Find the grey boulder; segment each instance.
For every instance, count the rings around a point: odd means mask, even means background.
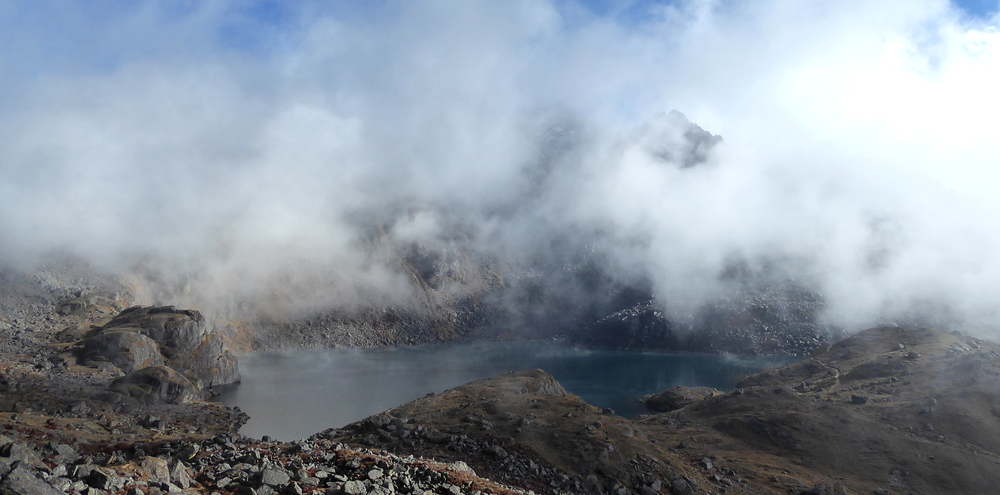
[[[143,334],[129,331],[110,331],[97,334],[82,341],[82,355],[84,362],[107,361],[113,364],[123,372],[127,373],[150,366],[163,365],[164,361],[156,341]]]
[[[131,397],[147,404],[186,404],[202,397],[202,392],[184,376],[167,366],[153,366],[134,371],[113,381],[110,386],[111,390]]]

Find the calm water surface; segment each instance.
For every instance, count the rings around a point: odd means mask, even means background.
[[[622,416],[633,417],[643,412],[638,397],[679,386],[706,386],[728,390],[742,377],[759,369],[793,362],[793,357],[754,357],[683,353],[663,353],[577,349],[550,343],[491,344],[437,345],[363,349],[346,349],[245,354],[239,356],[242,384],[223,388],[217,400],[240,408],[252,417],[240,432],[251,437],[266,435],[282,440],[294,440],[331,427],[339,427],[434,392],[438,393],[465,383],[507,372],[540,368],[557,378],[566,389],[596,406],[610,407]]]

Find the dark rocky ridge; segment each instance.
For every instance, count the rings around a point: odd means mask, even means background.
[[[623,282],[608,274],[609,262],[601,262],[591,254],[580,254],[580,258],[560,261],[541,260],[532,266],[502,265],[453,246],[440,253],[426,247],[410,246],[404,249],[424,254],[397,257],[398,271],[407,274],[418,300],[418,304],[345,310],[334,309],[273,317],[263,314],[254,320],[255,349],[310,348],[403,345],[456,341],[533,340],[559,339],[586,346],[606,348],[766,354],[807,355],[820,346],[845,336],[842,330],[818,323],[824,306],[822,297],[807,287],[779,275],[750,273],[737,267],[719,275],[728,292],[704,304],[697,313],[680,322],[665,314],[646,281]]]

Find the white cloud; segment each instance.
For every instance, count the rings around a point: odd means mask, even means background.
[[[616,233],[607,243],[625,269],[648,273],[667,305],[684,308],[712,295],[720,266],[732,257],[799,259],[798,275],[816,282],[830,299],[830,320],[855,327],[910,310],[913,301],[938,300],[972,323],[990,325],[1000,277],[997,194],[1000,66],[997,20],[968,20],[943,0],[684,2],[629,21],[591,15],[571,2],[477,2],[443,1],[388,2],[369,9],[308,5],[293,20],[253,32],[261,41],[244,52],[223,34],[234,26],[259,26],[232,2],[208,2],[180,12],[168,3],[147,2],[123,11],[113,5],[59,9],[14,2],[0,9],[1,42],[28,49],[0,54],[0,191],[5,199],[0,215],[0,253],[22,261],[48,249],[69,249],[111,267],[140,253],[156,252],[162,261],[182,259],[203,271],[199,296],[265,284],[291,269],[310,291],[328,291],[316,305],[386,293],[398,282],[378,256],[358,248],[358,214],[390,215],[400,204],[455,208],[501,240],[491,247],[509,254],[547,234],[540,225],[592,225]],[[710,163],[683,171],[652,159],[641,141],[646,120],[674,108],[725,140]],[[525,169],[538,160],[537,119],[550,112],[579,116],[583,152],[566,155],[549,178],[559,186],[539,199],[524,201]],[[401,239],[432,235],[444,228],[439,218],[420,212],[401,225]],[[501,206],[522,208],[512,221],[478,217],[482,210]],[[302,273],[330,276],[324,285]]]

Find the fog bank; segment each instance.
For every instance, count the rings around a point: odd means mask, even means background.
[[[306,2],[294,8],[271,4],[218,1],[178,7],[172,2],[135,2],[126,7],[97,2],[84,8],[9,1],[0,10],[0,198],[0,260],[22,267],[35,266],[51,253],[67,253],[142,281],[150,299],[233,315],[261,301],[278,313],[424,303],[398,259],[407,252],[458,253],[520,273],[511,284],[549,266],[543,285],[565,290],[565,298],[602,296],[564,284],[557,268],[584,261],[598,263],[614,284],[646,286],[661,309],[681,321],[709,302],[756,285],[795,283],[823,295],[823,322],[852,330],[879,324],[920,320],[995,337],[1000,286],[1000,197],[992,191],[999,180],[1000,18],[971,17],[944,0],[797,3],[793,1],[639,3],[601,13],[574,1],[467,2],[442,0],[354,5]]]

